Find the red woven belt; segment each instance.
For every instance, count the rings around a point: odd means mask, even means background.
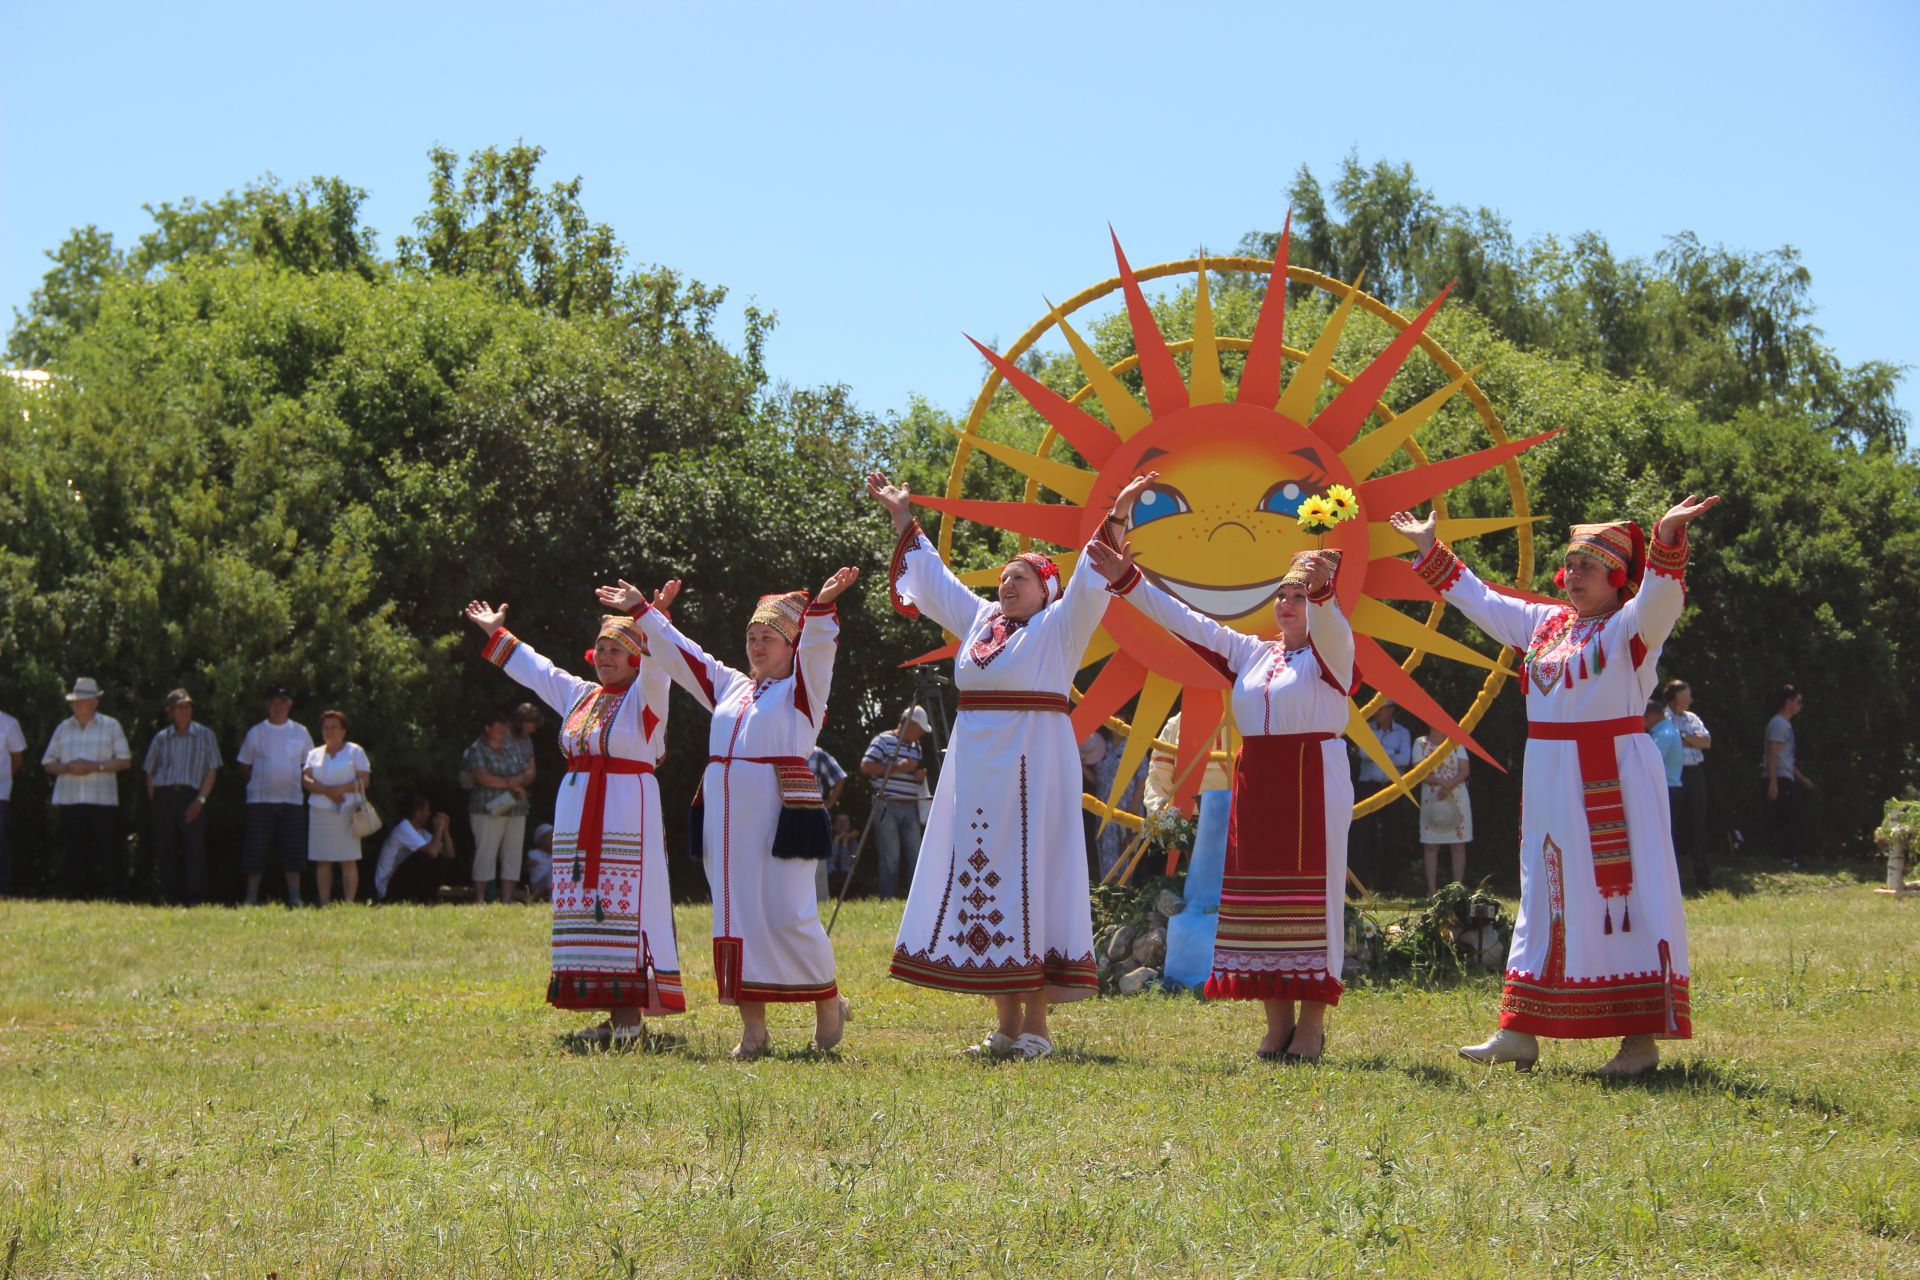
[[[588,782],[583,800],[576,846],[584,859],[584,887],[589,891],[597,889],[605,818],[606,781],[607,775],[640,775],[654,773],[654,764],[644,761],[595,755],[566,757],[570,776],[586,775]]]
[[[1070,712],[1070,702],[1066,695],[1046,692],[1009,690],[961,691],[958,700],[958,711],[1027,711],[1065,713]]]
[[[1644,718],[1630,716],[1607,720],[1579,722],[1528,722],[1529,739],[1547,741],[1570,741],[1576,744],[1596,887],[1603,900],[1603,931],[1610,935],[1614,929],[1608,899],[1626,897],[1633,885],[1634,872],[1614,741],[1620,738],[1646,733]],[[1631,930],[1630,907],[1623,902],[1622,929]]]

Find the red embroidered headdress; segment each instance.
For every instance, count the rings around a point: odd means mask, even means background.
[[[1057,566],[1051,558],[1039,552],[1029,551],[1015,556],[1009,563],[1016,561],[1023,562],[1033,569],[1041,580],[1047,603],[1052,603],[1060,598],[1061,590],[1061,577]]]
[[[1633,520],[1594,524],[1579,524],[1571,527],[1567,556],[1581,555],[1606,566],[1610,584],[1623,591],[1627,599],[1636,594],[1644,577],[1647,562],[1645,534]]]
[[[796,643],[801,630],[802,618],[811,598],[804,590],[761,596],[747,624],[763,624],[777,631],[791,644]]]

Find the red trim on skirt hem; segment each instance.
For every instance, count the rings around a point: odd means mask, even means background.
[[[1657,974],[1550,984],[1531,975],[1510,971],[1503,987],[1499,1025],[1503,1028],[1553,1038],[1576,1039],[1608,1038],[1642,1034],[1674,1039],[1691,1039],[1689,981],[1678,974],[1666,980]]]
[[[1254,1000],[1295,1000],[1333,1005],[1338,1004],[1344,989],[1339,980],[1326,975],[1310,978],[1284,973],[1222,973],[1217,971],[1208,978],[1203,990],[1205,997],[1211,999]]]
[[[646,999],[648,976],[640,971],[618,973],[566,971],[555,971],[550,974],[547,1002],[557,1008],[576,1010],[605,1010],[639,1007],[643,1014],[656,1016],[686,1012],[686,1003],[679,973],[653,972],[654,1000]]]

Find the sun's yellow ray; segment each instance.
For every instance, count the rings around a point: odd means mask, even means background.
[[[1443,518],[1437,522],[1437,538],[1450,543],[1510,529],[1544,520],[1545,516],[1508,517],[1475,517]],[[1411,540],[1397,533],[1383,520],[1369,523],[1369,559],[1407,554],[1414,549]]]
[[[1392,781],[1399,782],[1401,774],[1368,721],[1362,716],[1359,704],[1352,704],[1345,733],[1385,774]]]
[[[956,577],[965,585],[975,588],[997,587],[1005,564],[957,573]],[[1070,580],[1072,570],[1076,567],[1081,553],[1063,551],[1056,554],[1050,553],[1051,557],[1060,569],[1063,577],[1063,582]]]
[[[1388,642],[1490,670],[1497,670],[1497,661],[1435,630],[1431,630],[1416,620],[1384,603],[1369,597],[1364,597],[1355,605],[1351,622],[1354,631]]]
[[[1343,329],[1358,298],[1365,274],[1364,269],[1333,313],[1316,342],[1294,373],[1281,395],[1276,408],[1281,415],[1304,425],[1310,422]]]
[[[1129,734],[1111,792],[1105,802],[1110,806],[1117,806],[1140,763],[1147,755],[1157,726],[1163,725],[1181,689],[1180,683],[1150,671],[1144,682],[1132,721],[1133,725],[1141,727],[1142,731]]]
[[[1151,414],[1133,396],[1063,317],[1058,323],[1084,374],[1119,436],[1124,440],[1150,424]]]
[[[1109,657],[1119,649],[1118,642],[1103,626],[1095,634],[1082,657],[1078,669],[1083,670]]]
[[[1389,458],[1392,453],[1421,428],[1472,378],[1478,367],[1465,372],[1460,377],[1361,438],[1342,452],[1341,459],[1356,480],[1367,478]]]
[[[957,429],[948,428],[970,446],[1006,464],[1077,503],[1084,504],[1088,499],[1096,474],[1053,459],[1028,452],[1017,447],[978,436],[969,436]]]
[[[1191,369],[1189,380],[1190,402],[1195,405],[1224,402],[1223,378],[1218,358],[1216,337],[1210,305],[1207,264],[1204,258],[1200,260],[1197,277],[1193,339],[1190,355]]]

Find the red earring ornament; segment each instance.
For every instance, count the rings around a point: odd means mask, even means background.
[[[1553,578],[1554,585],[1559,589],[1564,590],[1566,586],[1566,572],[1564,566],[1555,571]]]
[[[590,648],[584,652],[584,659],[589,667],[594,666],[596,661],[596,649]]]
[[[1624,570],[1614,569],[1609,572],[1608,579],[1609,585],[1617,589],[1626,587],[1627,581],[1627,575]]]

